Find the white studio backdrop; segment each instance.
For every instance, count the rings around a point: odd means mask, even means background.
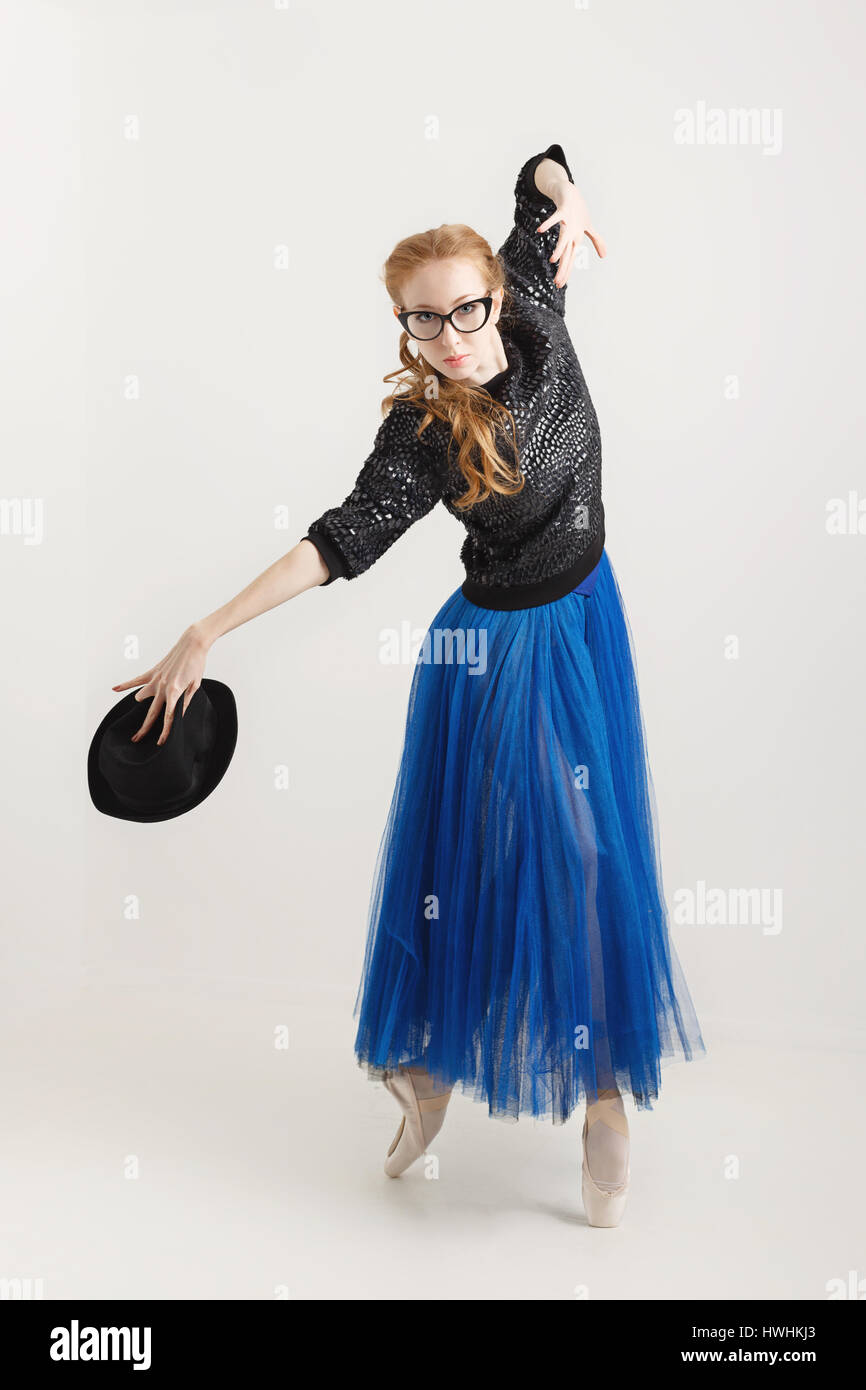
[[[723,8],[689,3],[403,5],[195,3],[7,5],[3,65],[3,535],[3,988],[37,1003],[49,985],[290,998],[314,1027],[318,1000],[350,1010],[361,964],[374,863],[396,773],[412,667],[380,660],[382,631],[423,629],[461,579],[461,528],[439,508],[357,580],[310,592],[219,640],[206,670],[235,689],[241,723],[234,761],[216,792],[187,818],[146,826],[103,817],[89,803],[84,766],[91,733],[117,696],[110,689],[160,659],[187,625],[226,601],[304,535],[308,522],[347,494],[372,441],[398,342],[380,267],[398,238],[443,221],[467,221],[499,247],[511,223],[515,174],[527,156],[558,140],[609,249],[603,264],[588,253],[568,283],[567,322],[601,421],[608,548],[632,624],[659,813],[666,898],[678,916],[672,932],[708,1043],[773,1039],[789,1047],[863,1048],[864,482],[862,454],[863,190],[857,143],[865,103],[852,55],[863,50],[864,19],[857,5],[737,0]],[[707,902],[751,903],[745,922],[707,922]]]

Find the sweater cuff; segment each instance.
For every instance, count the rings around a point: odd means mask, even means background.
[[[329,577],[318,587],[324,587],[333,582],[336,578],[343,577],[348,578],[350,571],[345,558],[332,541],[321,531],[311,529],[304,538],[308,540],[316,547],[329,570]]]
[[[538,166],[545,158],[549,158],[562,165],[570,182],[575,183],[562,148],[560,144],[555,143],[548,146],[546,150],[540,153],[528,161],[524,169],[524,193],[533,202],[541,202],[548,204],[551,200],[542,194],[535,183],[534,175]]]

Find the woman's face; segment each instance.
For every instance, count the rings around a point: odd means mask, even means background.
[[[490,315],[482,328],[468,331],[472,316],[467,313],[467,329],[460,329],[461,313],[456,313],[453,322],[447,322],[438,337],[425,341],[416,340],[416,347],[436,370],[449,379],[482,383],[504,368],[506,360],[497,326],[501,312],[503,293],[501,289],[494,292]],[[409,277],[403,287],[404,301],[402,306],[394,306],[395,315],[400,311],[444,314],[487,295],[487,286],[478,267],[470,260],[451,258],[429,263]]]

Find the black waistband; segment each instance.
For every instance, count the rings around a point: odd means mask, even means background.
[[[603,522],[598,537],[586,552],[568,568],[543,580],[525,584],[507,585],[486,585],[467,579],[461,587],[462,594],[470,601],[480,607],[503,611],[510,611],[542,605],[563,597],[583,581],[599,562],[603,553],[605,537]]]

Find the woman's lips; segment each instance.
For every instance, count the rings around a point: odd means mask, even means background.
[[[450,357],[443,360],[449,365],[458,365],[469,356],[466,354],[462,354],[456,357]]]

